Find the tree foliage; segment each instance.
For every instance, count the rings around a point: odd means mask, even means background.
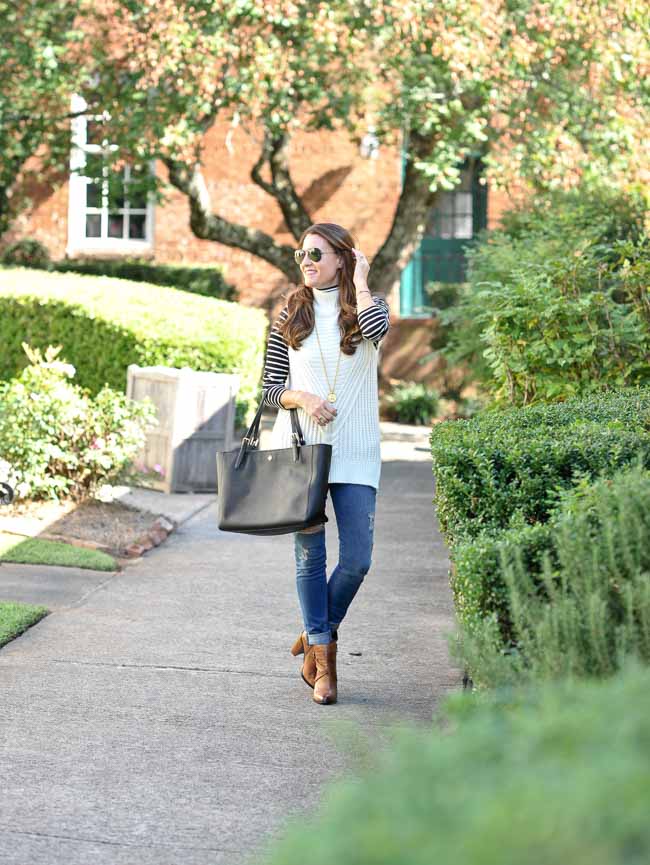
[[[290,141],[296,131],[342,130],[358,142],[371,126],[380,143],[405,146],[406,158],[403,186],[390,231],[374,260],[371,276],[379,290],[389,288],[420,242],[428,213],[440,189],[452,189],[459,177],[459,165],[468,154],[482,154],[493,182],[508,184],[522,179],[534,188],[575,183],[584,173],[602,173],[631,182],[648,172],[643,132],[647,94],[642,84],[647,67],[647,7],[639,1],[495,0],[334,0],[310,3],[276,0],[101,0],[93,4],[94,78],[80,91],[91,105],[100,103],[107,112],[107,135],[120,145],[120,159],[161,159],[167,165],[169,182],[187,195],[191,208],[191,227],[197,236],[244,249],[267,260],[291,279],[296,276],[291,251],[264,232],[223,219],[212,203],[202,171],[208,129],[220,118],[239,124],[259,142],[259,158],[251,173],[253,182],[275,199],[291,234],[297,238],[312,219],[294,185],[290,167]]]
[[[55,174],[65,169],[69,160],[70,136],[70,98],[72,93],[83,86],[100,58],[91,51],[92,29],[88,24],[89,3],[69,0],[0,0],[0,18],[3,35],[0,41],[0,175],[0,236],[7,229],[20,206],[25,204],[25,192],[31,181]],[[39,164],[30,159],[36,155],[41,157]]]

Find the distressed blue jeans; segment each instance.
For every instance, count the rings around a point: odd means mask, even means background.
[[[325,525],[318,531],[294,532],[297,591],[309,644],[326,644],[332,640],[332,632],[342,621],[365,576],[370,569],[374,534],[374,523],[376,499],[376,489],[368,485],[348,483],[330,483],[328,487],[335,513],[339,537],[339,560],[328,581],[326,567]]]

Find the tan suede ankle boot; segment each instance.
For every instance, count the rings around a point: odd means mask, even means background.
[[[309,644],[306,631],[302,631],[293,645],[290,652],[295,656],[304,654],[304,659],[301,671],[301,678],[313,689],[316,675],[316,664],[313,649],[314,647]]]
[[[337,642],[333,640],[327,644],[316,645],[312,646],[316,667],[313,698],[318,704],[331,704],[337,702],[337,679],[336,660]]]

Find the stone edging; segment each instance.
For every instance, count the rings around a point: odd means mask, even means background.
[[[133,543],[126,548],[122,553],[128,558],[138,558],[151,549],[160,545],[177,526],[175,522],[162,515],[157,517],[150,528]]]
[[[160,545],[177,526],[175,522],[160,514],[154,521],[151,526],[132,543],[128,547],[117,550],[112,547],[92,541],[62,534],[52,534],[45,532],[39,533],[36,537],[40,539],[103,552],[117,559],[129,559],[138,558],[151,549]],[[28,540],[31,536],[5,530],[9,534],[15,534]]]

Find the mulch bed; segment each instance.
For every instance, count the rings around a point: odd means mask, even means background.
[[[70,501],[58,502],[16,502],[0,509],[0,528],[5,531],[30,537],[62,541],[75,545],[104,551],[118,558],[131,558],[139,556],[164,540],[174,527],[172,522],[161,516],[129,507],[117,501],[103,502],[93,499],[79,504]]]

